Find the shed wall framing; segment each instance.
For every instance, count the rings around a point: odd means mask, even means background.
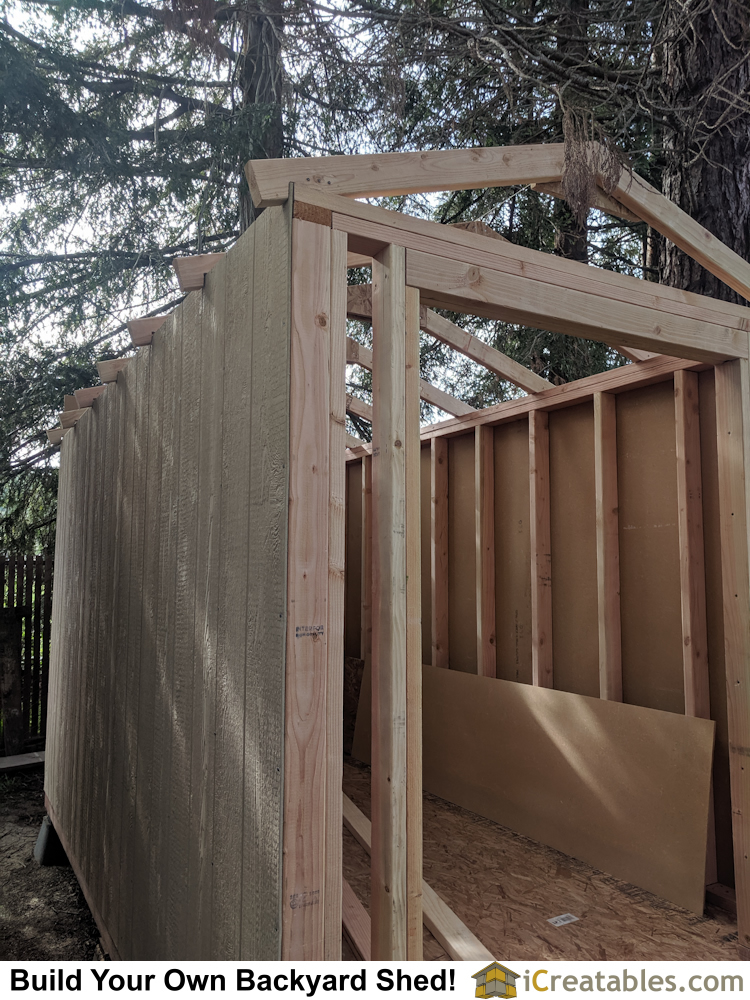
[[[719,880],[730,881],[729,817],[731,811],[741,948],[750,949],[750,883],[746,847],[750,787],[742,763],[750,738],[750,596],[745,468],[750,445],[748,310],[650,285],[361,204],[323,189],[315,172],[293,194],[257,198],[273,203],[224,259],[212,260],[201,289],[197,263],[188,277],[194,290],[129,365],[106,371],[111,387],[63,419],[47,792],[48,806],[112,954],[127,958],[340,958],[341,882],[341,665],[345,647],[366,659],[373,676],[372,957],[419,958],[421,923],[436,906],[421,877],[421,663],[444,667],[699,716],[711,713],[720,732],[714,778]],[[417,328],[435,324],[427,305],[522,322],[659,355],[629,367],[484,410],[461,413],[418,434]],[[373,260],[373,405],[359,408],[373,423],[374,446],[345,451],[346,253]],[[734,288],[750,288],[742,263],[704,243],[703,256]],[[621,204],[655,212],[651,193],[619,186]],[[670,526],[642,544],[655,512],[642,504],[663,504]],[[667,227],[688,245],[701,235],[670,214]],[[422,168],[390,181],[394,189],[414,190]],[[648,673],[650,643],[664,654]],[[465,335],[446,328],[441,335],[465,346]],[[541,179],[556,182],[551,153]],[[507,168],[530,170],[523,156]],[[655,615],[649,587],[663,608]]]

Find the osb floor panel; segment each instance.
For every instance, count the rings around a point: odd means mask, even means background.
[[[711,908],[702,918],[466,810],[431,795],[424,796],[424,877],[499,960],[737,960],[737,922],[721,910]],[[344,833],[344,874],[362,903],[369,909],[370,883],[370,858],[346,829]],[[369,817],[370,769],[353,761],[344,764],[344,791]],[[425,960],[449,960],[439,943],[425,929],[424,952]],[[557,928],[548,923],[548,918],[571,912],[579,921]]]

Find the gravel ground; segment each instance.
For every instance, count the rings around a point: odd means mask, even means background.
[[[68,866],[42,867],[33,858],[34,845],[45,813],[43,795],[43,774],[40,770],[0,777],[0,960],[48,961],[91,960],[98,957],[99,934],[72,869]]]

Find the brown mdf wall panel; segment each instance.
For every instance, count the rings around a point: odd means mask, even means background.
[[[673,385],[672,381],[617,394],[617,425],[623,698],[626,703],[678,713],[684,713],[678,522],[677,517],[676,439]]]
[[[207,277],[203,291],[192,293],[63,440],[61,467],[48,733],[49,759],[45,788],[54,820],[113,957],[137,959],[279,958],[288,469],[290,218],[283,208],[266,212]]]
[[[432,653],[431,645],[432,641],[431,635],[432,613],[431,571],[431,451],[429,443],[420,450],[420,479],[421,577],[422,641],[422,659],[424,663],[431,663]]]
[[[699,373],[699,386],[705,575],[706,579],[706,606],[711,717],[716,722],[716,731],[713,772],[717,854],[717,876],[720,883],[729,886],[734,886],[734,868],[731,807],[729,777],[729,741],[727,717],[727,700],[724,652],[724,631],[721,576],[721,554],[714,370]]]
[[[477,671],[475,565],[476,555],[474,499],[475,475],[474,433],[450,438],[448,446],[449,490],[448,498],[449,606],[449,661],[451,669],[474,673]]]
[[[706,837],[714,722],[516,683],[424,667],[424,788],[428,791],[700,914],[703,910]]]
[[[362,532],[363,528],[362,507],[362,462],[349,462],[346,466],[346,542],[345,565],[345,656],[358,657],[362,656],[361,617],[362,583]]]
[[[530,684],[532,679],[531,638],[531,603],[529,497],[529,440],[527,419],[521,420],[494,427],[495,477],[495,548],[497,677]]]
[[[599,697],[599,687],[595,480],[594,475],[594,416],[592,403],[585,403],[577,406],[551,412],[549,416],[552,580],[553,638],[553,680],[555,689],[595,697]]]

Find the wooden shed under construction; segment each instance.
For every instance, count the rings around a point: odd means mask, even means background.
[[[252,162],[247,173],[255,204],[266,209],[230,251],[176,262],[186,299],[172,314],[131,323],[136,356],[100,365],[103,385],[77,392],[50,437],[62,441],[45,785],[48,813],[68,853],[111,956],[127,959],[341,959],[342,927],[357,953],[382,959],[420,959],[424,921],[451,957],[492,961],[500,949],[422,880],[423,789],[684,908],[702,914],[707,886],[736,898],[740,956],[750,958],[750,587],[748,568],[750,416],[750,309],[524,249],[477,225],[445,226],[357,201],[369,196],[530,184],[559,196],[565,147],[554,145]],[[634,362],[602,374],[554,387],[434,310],[499,319],[604,342]],[[596,197],[602,211],[646,221],[745,298],[750,298],[750,266],[629,170]],[[517,398],[479,411],[419,379],[420,329],[518,387]],[[371,765],[371,824],[342,792],[344,656],[364,661],[352,754]],[[342,824],[372,853],[369,915],[342,876]],[[346,395],[346,364],[372,369],[372,405]],[[347,317],[372,322],[372,350],[347,337]],[[372,444],[351,439],[346,411],[372,422]],[[420,429],[420,397],[450,416]],[[371,267],[371,284],[347,285],[350,267]]]

